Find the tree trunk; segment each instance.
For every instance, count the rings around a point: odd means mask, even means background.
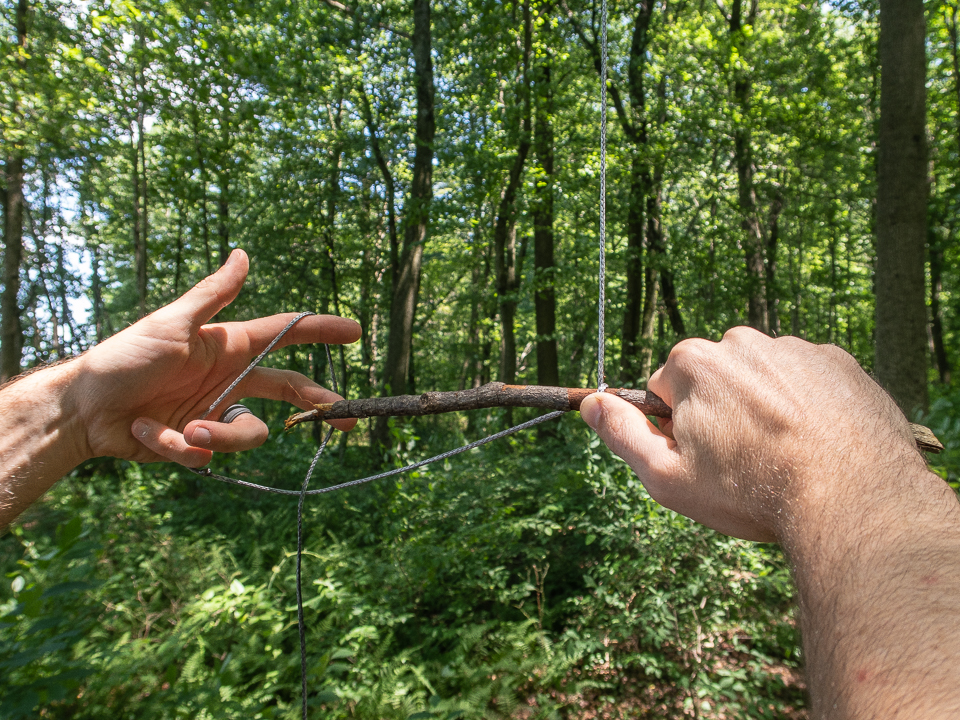
[[[416,89],[416,147],[412,171],[411,191],[405,211],[403,248],[394,282],[385,376],[390,391],[395,394],[407,390],[414,391],[407,386],[412,354],[412,336],[422,264],[423,252],[428,230],[432,195],[433,144],[435,135],[434,84],[431,50],[431,15],[430,0],[413,0],[414,29],[412,39]]]
[[[494,233],[494,252],[501,331],[500,380],[511,385],[516,379],[516,367],[515,318],[518,301],[516,295],[519,285],[516,251],[516,202],[524,167],[531,145],[530,127],[531,121],[531,98],[528,69],[532,37],[530,5],[526,2],[523,6],[524,28],[522,58],[522,76],[518,85],[518,94],[522,106],[517,151],[509,172],[506,186],[501,197]]]
[[[750,326],[765,333],[770,331],[769,315],[765,284],[765,268],[763,252],[763,238],[758,216],[756,194],[753,178],[752,136],[749,117],[751,101],[752,84],[748,71],[734,67],[733,99],[738,109],[739,121],[735,121],[733,133],[735,161],[738,181],[738,200],[743,234],[748,306],[748,322]],[[743,0],[733,0],[728,20],[731,44],[740,56],[744,56],[743,45],[747,35],[743,30],[753,25],[756,6],[754,2],[747,17],[743,18]]]
[[[139,112],[137,121],[131,126],[132,164],[131,188],[132,192],[132,227],[134,254],[134,260],[138,305],[138,316],[141,318],[146,316],[146,256],[145,239],[142,233],[142,226],[140,166],[139,141],[135,136],[139,121]]]
[[[195,107],[192,114],[193,124],[193,137],[200,183],[201,187],[200,198],[201,230],[203,241],[204,255],[206,274],[210,275],[213,271],[212,264],[212,257],[210,244],[208,214],[207,210],[208,190],[205,161],[199,135],[199,122],[198,111]]]
[[[631,175],[630,198],[627,213],[627,239],[625,276],[626,282],[626,292],[621,339],[621,382],[630,383],[635,381],[639,373],[638,357],[640,346],[640,332],[643,309],[644,287],[643,260],[645,197],[645,187],[642,179],[643,171],[640,159],[634,156],[631,166]]]
[[[23,184],[23,156],[15,155],[7,158],[5,168],[6,181],[4,274],[4,285],[2,299],[2,337],[0,343],[2,350],[2,364],[0,364],[0,381],[4,382],[20,373],[23,340],[23,333],[20,323],[20,311],[18,300],[20,285],[20,267],[23,255],[23,219],[24,207]]]
[[[879,49],[881,72],[878,175],[876,288],[876,370],[878,379],[908,415],[927,408],[927,324],[924,269],[928,194],[925,95],[925,20],[922,0],[881,0]]]
[[[546,59],[540,65],[536,86],[537,90],[536,116],[534,142],[538,168],[533,216],[534,230],[534,261],[536,284],[535,301],[537,360],[537,372],[538,384],[553,386],[560,385],[556,331],[556,295],[554,287],[555,273],[554,246],[554,139],[552,122],[553,102],[550,60]]]
[[[229,186],[230,180],[227,173],[221,173],[218,179],[219,190],[218,199],[218,221],[217,225],[218,237],[219,263],[221,266],[225,264],[230,254],[229,237],[230,239],[229,210]]]
[[[779,297],[777,285],[777,255],[780,236],[779,229],[779,218],[783,209],[783,199],[782,190],[778,188],[771,203],[770,210],[770,224],[767,237],[765,267],[766,293],[770,331],[776,337],[781,333],[781,325],[779,315]]]
[[[133,232],[136,278],[139,317],[145,317],[147,313],[147,245],[148,241],[147,206],[147,186],[144,129],[145,116],[144,83],[144,40],[143,27],[138,26],[138,40],[139,52],[138,65],[134,70],[134,80],[136,96],[136,114],[135,121],[136,143],[133,147]],[[134,129],[131,133],[132,142]]]
[[[0,301],[0,382],[4,382],[20,373],[23,339],[20,308],[18,302],[20,286],[20,267],[23,256],[23,234],[24,204],[23,185],[24,179],[22,145],[14,143],[5,161],[4,232],[3,292]],[[15,18],[18,47],[25,52],[27,41],[27,24],[28,0],[18,0]],[[11,117],[16,119],[21,115],[15,93]],[[18,70],[25,71],[24,55],[20,55],[17,60]]]
[[[941,300],[944,254],[940,243],[932,237],[929,249],[930,275],[930,306],[931,322],[930,327],[936,364],[941,382],[946,385],[950,385],[952,370],[944,343]]]

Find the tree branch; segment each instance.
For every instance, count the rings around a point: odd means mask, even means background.
[[[440,392],[429,392],[418,395],[408,395],[340,401],[315,405],[315,410],[297,414],[286,420],[285,427],[289,429],[303,422],[337,419],[389,416],[419,416],[485,408],[506,407],[527,407],[567,411],[578,410],[583,399],[597,390],[543,386],[527,386],[507,385],[501,382],[491,382],[480,387],[462,391]],[[670,418],[673,410],[651,391],[609,388],[605,391],[626,400],[647,414],[665,418]]]
[[[420,416],[496,407],[526,407],[565,411],[579,410],[583,399],[597,391],[593,389],[543,386],[525,386],[509,385],[499,382],[492,382],[476,388],[462,391],[440,392],[339,401],[334,403],[317,404],[313,410],[296,414],[287,419],[284,426],[288,430],[301,423],[338,419],[379,417],[386,416]],[[661,398],[651,391],[628,389],[607,388],[605,392],[616,395],[633,405],[646,415],[667,419],[672,418],[672,410]],[[944,447],[929,428],[911,423],[911,429],[918,448],[927,452],[939,453]]]

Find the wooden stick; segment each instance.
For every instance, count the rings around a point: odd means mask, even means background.
[[[596,391],[591,389],[509,385],[499,382],[492,382],[475,389],[449,392],[429,392],[421,394],[339,401],[316,405],[314,410],[297,414],[285,421],[288,429],[302,422],[336,419],[388,416],[418,416],[495,407],[526,407],[565,411],[578,410],[583,399]],[[615,394],[641,409],[645,414],[667,418],[671,417],[672,409],[653,393],[640,390],[608,388],[606,392]]]
[[[285,426],[288,430],[302,422],[315,422],[324,420],[386,416],[419,416],[495,407],[525,407],[567,411],[579,410],[582,399],[597,391],[593,389],[543,386],[519,386],[493,382],[471,390],[447,392],[429,392],[418,395],[408,395],[338,401],[334,403],[317,404],[313,410],[296,414],[287,419]],[[605,392],[614,394],[630,403],[647,415],[667,419],[672,418],[672,409],[653,392],[630,389],[607,388]],[[944,448],[929,428],[917,425],[910,425],[918,446],[923,451],[938,453]]]

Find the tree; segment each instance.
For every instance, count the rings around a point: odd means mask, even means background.
[[[876,370],[878,379],[908,415],[927,407],[927,324],[924,271],[928,190],[927,177],[925,23],[923,3],[919,0],[881,0],[879,53],[881,73],[876,251]]]
[[[4,232],[3,292],[0,301],[0,379],[3,382],[19,373],[23,343],[23,332],[21,327],[19,300],[21,263],[23,258],[24,184],[24,128],[16,127],[12,132],[19,136],[12,139],[4,164],[5,186],[3,194]],[[16,40],[12,70],[18,75],[19,82],[24,82],[27,57],[27,24],[28,0],[17,0],[14,25]],[[23,119],[18,96],[19,88],[13,88],[13,101],[10,114],[14,121],[22,124]]]

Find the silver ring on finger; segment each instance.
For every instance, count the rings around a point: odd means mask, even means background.
[[[220,419],[220,422],[227,424],[231,423],[243,414],[253,414],[251,410],[242,404],[235,404],[226,409]]]

